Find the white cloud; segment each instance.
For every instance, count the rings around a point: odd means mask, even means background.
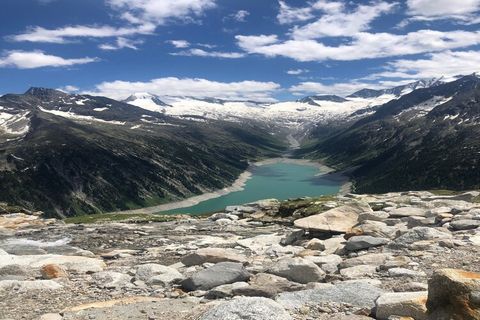
[[[170,77],[164,78],[153,79],[147,82],[138,82],[122,81],[104,82],[96,86],[96,90],[88,93],[98,95],[107,96],[116,99],[124,99],[134,92],[148,92],[159,95],[195,96],[198,97],[213,97],[227,99],[254,100],[265,101],[274,101],[273,94],[280,89],[280,85],[274,82],[243,81],[237,82],[219,82],[196,78],[183,78]]]
[[[192,19],[192,17],[199,16],[207,10],[215,7],[216,5],[215,0],[107,0],[107,3],[116,10],[122,12],[122,18],[132,23],[137,24],[146,21],[150,22],[156,25],[163,25],[172,20],[180,20],[187,21]]]
[[[90,57],[71,59],[67,59],[57,56],[45,54],[44,52],[40,51],[8,51],[4,56],[0,57],[0,67],[12,67],[22,69],[31,69],[43,67],[59,67],[70,66],[80,64],[84,64],[93,62],[98,61],[98,58],[90,58]]]
[[[367,83],[353,81],[353,82],[338,83],[332,84],[325,84],[318,82],[302,82],[297,85],[290,87],[289,91],[296,95],[317,94],[333,94],[343,96],[345,96],[364,88],[379,88],[379,85],[374,85]]]
[[[387,65],[387,71],[374,74],[366,78],[374,80],[384,78],[400,78],[412,80],[416,79],[440,77],[444,76],[450,78],[459,75],[465,75],[480,71],[480,51],[471,50],[469,51],[449,51],[429,54],[427,58],[417,59],[402,59],[391,62]]]
[[[59,90],[66,93],[71,93],[78,92],[80,89],[78,87],[70,85],[66,85],[66,86],[61,87],[56,90]]]
[[[67,43],[79,38],[97,38],[122,37],[143,34],[151,34],[155,30],[155,26],[151,24],[146,24],[134,27],[116,28],[109,26],[84,26],[80,25],[74,26],[68,26],[56,29],[47,29],[39,26],[28,29],[25,33],[16,35],[9,37],[11,40],[19,42],[33,42],[56,43]]]
[[[284,1],[279,1],[280,8],[279,13],[277,16],[277,19],[280,24],[289,24],[297,22],[306,21],[312,19],[314,16],[312,12],[312,7],[299,8],[295,8],[291,7]]]
[[[368,30],[372,21],[384,14],[392,11],[395,6],[395,4],[384,2],[378,2],[371,5],[360,5],[352,12],[348,12],[343,9],[337,8],[321,16],[318,20],[301,27],[295,27],[292,31],[292,37],[295,39],[315,39],[323,37],[332,37],[353,36],[360,32]]]
[[[480,0],[463,0],[459,1],[445,0],[437,0],[433,1],[429,0],[408,0],[407,3],[409,14],[418,18],[430,19],[451,18],[457,18],[462,19],[476,12],[480,11]]]
[[[232,18],[238,22],[245,22],[247,17],[251,14],[248,11],[244,10],[239,10],[239,11],[232,15]]]
[[[299,75],[304,73],[308,73],[310,71],[306,69],[290,69],[292,70],[288,70],[286,73],[290,75]]]
[[[188,41],[184,40],[169,40],[166,42],[172,45],[176,48],[187,48],[191,45],[190,44]]]
[[[220,58],[233,59],[242,58],[246,55],[245,54],[241,52],[230,52],[210,51],[206,51],[202,49],[195,48],[193,49],[187,50],[174,53],[171,53],[171,55],[182,56],[190,56],[209,57]]]
[[[125,48],[129,48],[134,50],[138,50],[138,46],[139,44],[143,44],[145,42],[142,40],[133,40],[122,37],[118,37],[115,43],[108,43],[99,45],[99,48],[103,50],[117,50]]]
[[[276,35],[244,36],[236,36],[239,47],[251,54],[257,53],[269,57],[284,56],[300,61],[322,61],[329,60],[346,61],[396,56],[443,51],[445,50],[466,47],[480,44],[480,32],[460,31],[451,31],[445,32],[430,30],[420,30],[403,35],[384,33],[359,33],[354,36],[351,42],[337,46],[328,46],[315,40],[293,40],[279,41]]]

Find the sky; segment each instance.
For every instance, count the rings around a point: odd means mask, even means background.
[[[480,71],[480,0],[406,0],[400,1],[290,0],[2,0],[0,14],[0,93],[22,93],[32,86],[55,88],[72,93],[86,93],[123,99],[135,92],[148,92],[159,95],[173,95],[268,101],[287,100],[313,94],[328,94],[347,95],[363,88],[384,88],[432,77],[451,77]]]

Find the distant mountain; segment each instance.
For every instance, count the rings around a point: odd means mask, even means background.
[[[316,158],[321,158],[340,169],[354,168],[351,174],[355,181],[356,192],[375,192],[438,188],[455,189],[467,189],[480,188],[480,115],[480,79],[474,75],[461,78],[455,81],[415,90],[397,99],[378,107],[374,113],[359,120],[348,128],[328,138],[325,138],[304,152]]]
[[[24,94],[7,94],[0,98],[0,201],[40,209],[51,215],[71,215],[119,210],[157,204],[178,199],[223,187],[231,183],[248,165],[248,161],[260,157],[278,156],[283,149],[283,143],[270,134],[271,129],[258,122],[238,123],[211,120],[199,117],[192,121],[183,120],[107,98],[87,95],[70,95],[56,90],[41,88],[31,88]]]
[[[340,97],[336,95],[314,95],[312,96],[308,96],[301,99],[297,100],[297,102],[306,103],[312,105],[314,105],[319,106],[321,101],[337,102],[338,103],[347,102],[348,100],[344,98]]]
[[[409,93],[416,89],[427,88],[439,85],[443,83],[443,78],[433,78],[421,80],[404,85],[401,85],[393,88],[377,90],[371,89],[363,89],[356,92],[346,97],[349,98],[371,98],[378,97],[384,95],[388,95],[401,96]]]
[[[163,102],[160,97],[149,93],[135,93],[131,95],[126,99],[122,101],[132,105],[134,105],[139,107],[150,111],[163,112],[165,111],[164,107],[171,107],[167,103]]]

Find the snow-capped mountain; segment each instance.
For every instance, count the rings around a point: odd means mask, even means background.
[[[303,127],[311,124],[326,123],[347,119],[350,115],[352,120],[374,112],[374,107],[384,104],[420,88],[425,88],[442,84],[442,79],[434,79],[420,80],[409,84],[382,90],[363,89],[347,97],[342,97],[335,95],[312,95],[293,101],[273,103],[266,103],[250,101],[232,101],[214,98],[199,98],[187,96],[158,96],[148,93],[133,93],[125,102],[152,111],[161,112],[174,117],[193,120],[198,120],[203,118],[228,121],[239,121],[247,119],[268,122],[285,127]]]

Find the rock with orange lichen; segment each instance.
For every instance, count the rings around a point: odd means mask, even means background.
[[[67,278],[68,278],[68,274],[67,273],[62,267],[55,264],[47,264],[43,266],[42,265],[41,271],[40,269],[43,278],[46,279]]]
[[[443,269],[435,272],[429,282],[429,291],[427,304],[429,315],[428,319],[443,320],[480,320],[480,273],[471,272],[455,269]]]

